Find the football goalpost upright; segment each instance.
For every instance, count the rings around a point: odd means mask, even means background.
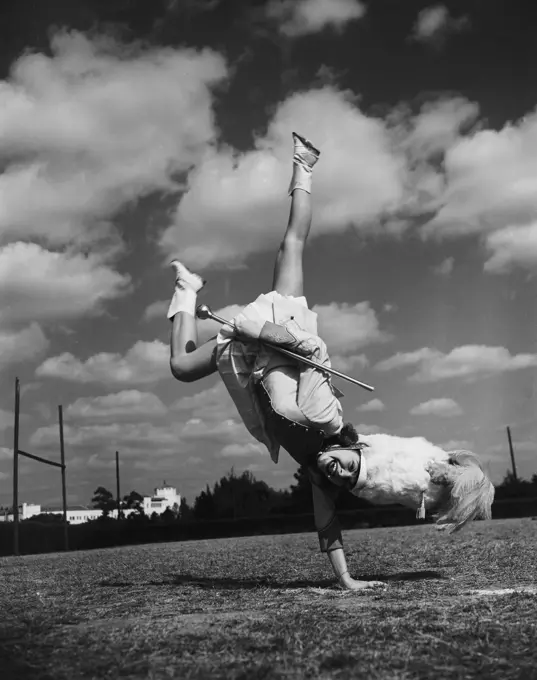
[[[19,449],[20,394],[20,383],[18,377],[15,380],[15,400],[14,423],[13,466],[13,555],[19,555],[19,514],[18,491],[19,467],[18,468],[19,456],[21,456],[52,466],[61,468],[62,496],[64,539],[64,550],[68,551],[68,529],[66,495],[66,472],[63,427],[63,414],[61,405],[58,406],[59,424],[60,451],[61,459],[60,463],[43,458],[23,451]]]

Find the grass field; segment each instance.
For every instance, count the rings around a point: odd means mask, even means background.
[[[489,678],[494,679],[537,678],[537,521],[521,519],[474,523],[462,533],[449,538],[428,526],[352,531],[345,534],[349,565],[355,577],[386,580],[388,587],[381,592],[351,593],[335,588],[327,559],[319,553],[315,533],[138,546],[76,553],[0,558],[1,620],[0,677],[4,680],[59,680],[137,678],[249,678]],[[519,592],[479,592],[509,588]]]

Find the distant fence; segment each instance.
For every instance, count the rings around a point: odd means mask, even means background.
[[[126,520],[98,520],[76,525],[68,525],[70,550],[85,550],[127,545],[259,535],[291,534],[314,531],[313,516],[309,514],[288,514],[232,520],[204,521],[158,523],[134,519]],[[338,512],[343,530],[348,530],[372,527],[384,527],[423,524],[423,520],[416,520],[414,511],[398,506],[374,506],[364,509]],[[63,527],[61,523],[26,520],[20,524],[20,554],[34,554],[61,551],[64,546]],[[498,500],[493,505],[493,518],[498,519],[537,516],[537,498]],[[0,556],[11,555],[13,522],[0,522]]]

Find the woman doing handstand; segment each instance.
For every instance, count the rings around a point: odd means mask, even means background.
[[[317,315],[308,308],[303,292],[303,254],[312,221],[311,187],[312,170],[321,154],[309,141],[293,132],[294,149],[292,178],[290,186],[291,206],[288,225],[276,257],[272,292],[260,296],[233,319],[234,328],[223,327],[217,337],[198,346],[196,315],[197,294],[206,282],[176,259],[172,263],[176,274],[175,291],[168,312],[168,318],[172,320],[171,343],[171,371],[178,381],[192,382],[214,373],[219,372],[247,428],[254,437],[266,445],[276,463],[281,445],[298,463],[308,467],[312,484],[315,521],[322,552],[326,552],[341,586],[348,589],[362,589],[376,586],[380,583],[352,579],[347,568],[340,529],[335,510],[335,498],[341,488],[355,489],[360,487],[361,455],[362,446],[352,425],[344,424],[338,394],[327,373],[284,356],[262,344],[265,340],[313,359],[319,364],[330,366],[326,345],[317,335]]]

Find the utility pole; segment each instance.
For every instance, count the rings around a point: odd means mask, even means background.
[[[509,446],[510,454],[512,465],[513,476],[515,482],[518,482],[518,478],[517,473],[514,453],[511,435],[510,426],[506,426]]]
[[[19,440],[19,422],[20,400],[20,385],[18,376],[15,381],[15,397],[14,430],[13,459],[13,544],[13,553],[15,556],[19,555],[19,522],[18,499],[18,462]]]
[[[120,492],[120,485],[119,462],[119,453],[117,450],[115,454],[116,460],[116,485],[117,507],[117,514],[118,512],[117,519],[119,520],[121,517],[121,510],[120,505],[121,501]]]
[[[59,423],[60,442],[61,464],[61,472],[62,494],[63,525],[64,529],[64,550],[68,552],[68,532],[67,509],[66,478],[65,454],[63,422],[63,412],[62,405],[58,405]]]

